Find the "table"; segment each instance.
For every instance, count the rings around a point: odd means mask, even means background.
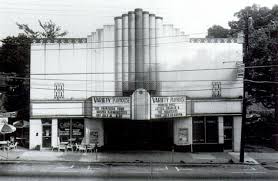
[[[0,148],[4,150],[5,150],[5,147],[8,147],[10,142],[8,141],[0,141]]]

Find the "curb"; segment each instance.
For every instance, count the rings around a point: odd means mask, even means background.
[[[137,165],[159,165],[163,164],[172,165],[196,165],[196,166],[200,165],[204,166],[221,165],[259,165],[257,164],[252,163],[248,163],[232,162],[234,163],[224,162],[182,162],[184,163],[178,162],[145,162],[141,161],[127,162],[107,161],[82,161],[62,160],[46,160],[48,161],[42,160],[0,160],[0,164],[11,164],[18,163],[25,164],[23,163],[29,164],[36,163],[36,164],[40,163],[44,164],[51,163],[70,163],[87,164],[106,165],[122,165],[126,164],[126,165],[130,164]]]

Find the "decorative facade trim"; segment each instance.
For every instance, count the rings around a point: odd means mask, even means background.
[[[240,43],[237,38],[190,38],[189,41],[191,43]]]
[[[63,38],[51,39],[53,40],[42,38],[44,39],[38,39],[32,40],[34,41],[31,43],[35,44],[40,44],[53,43],[57,44],[55,43],[71,43],[76,44],[83,43],[87,43],[87,38]]]

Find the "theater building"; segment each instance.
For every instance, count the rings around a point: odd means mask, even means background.
[[[220,39],[192,38],[170,24],[163,24],[163,18],[140,9],[135,10],[114,18],[113,25],[106,25],[90,34],[85,38],[69,38],[57,39],[52,41],[44,39],[34,41],[31,47],[31,74],[30,107],[31,111],[30,126],[30,150],[39,145],[46,149],[57,145],[61,142],[96,143],[104,149],[153,149],[168,150],[174,148],[183,151],[222,151],[226,149],[239,151],[240,143],[243,82],[242,73],[242,38]]]

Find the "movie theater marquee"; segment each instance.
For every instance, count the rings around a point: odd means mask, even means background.
[[[99,118],[110,118],[127,119],[131,119],[131,105],[133,104],[130,97],[92,97],[92,117]],[[151,119],[169,118],[176,117],[182,117],[186,116],[186,96],[176,96],[174,97],[151,97],[151,101],[146,103],[151,105],[147,106],[150,107],[149,112],[150,110]]]
[[[153,119],[166,118],[177,117],[181,117],[186,116],[186,97],[182,96],[178,97],[151,97],[151,118]]]
[[[113,118],[126,119],[130,119],[131,114],[129,113],[131,112],[130,110],[131,104],[130,106],[131,100],[130,102],[130,97],[92,97],[92,117],[99,118]]]

